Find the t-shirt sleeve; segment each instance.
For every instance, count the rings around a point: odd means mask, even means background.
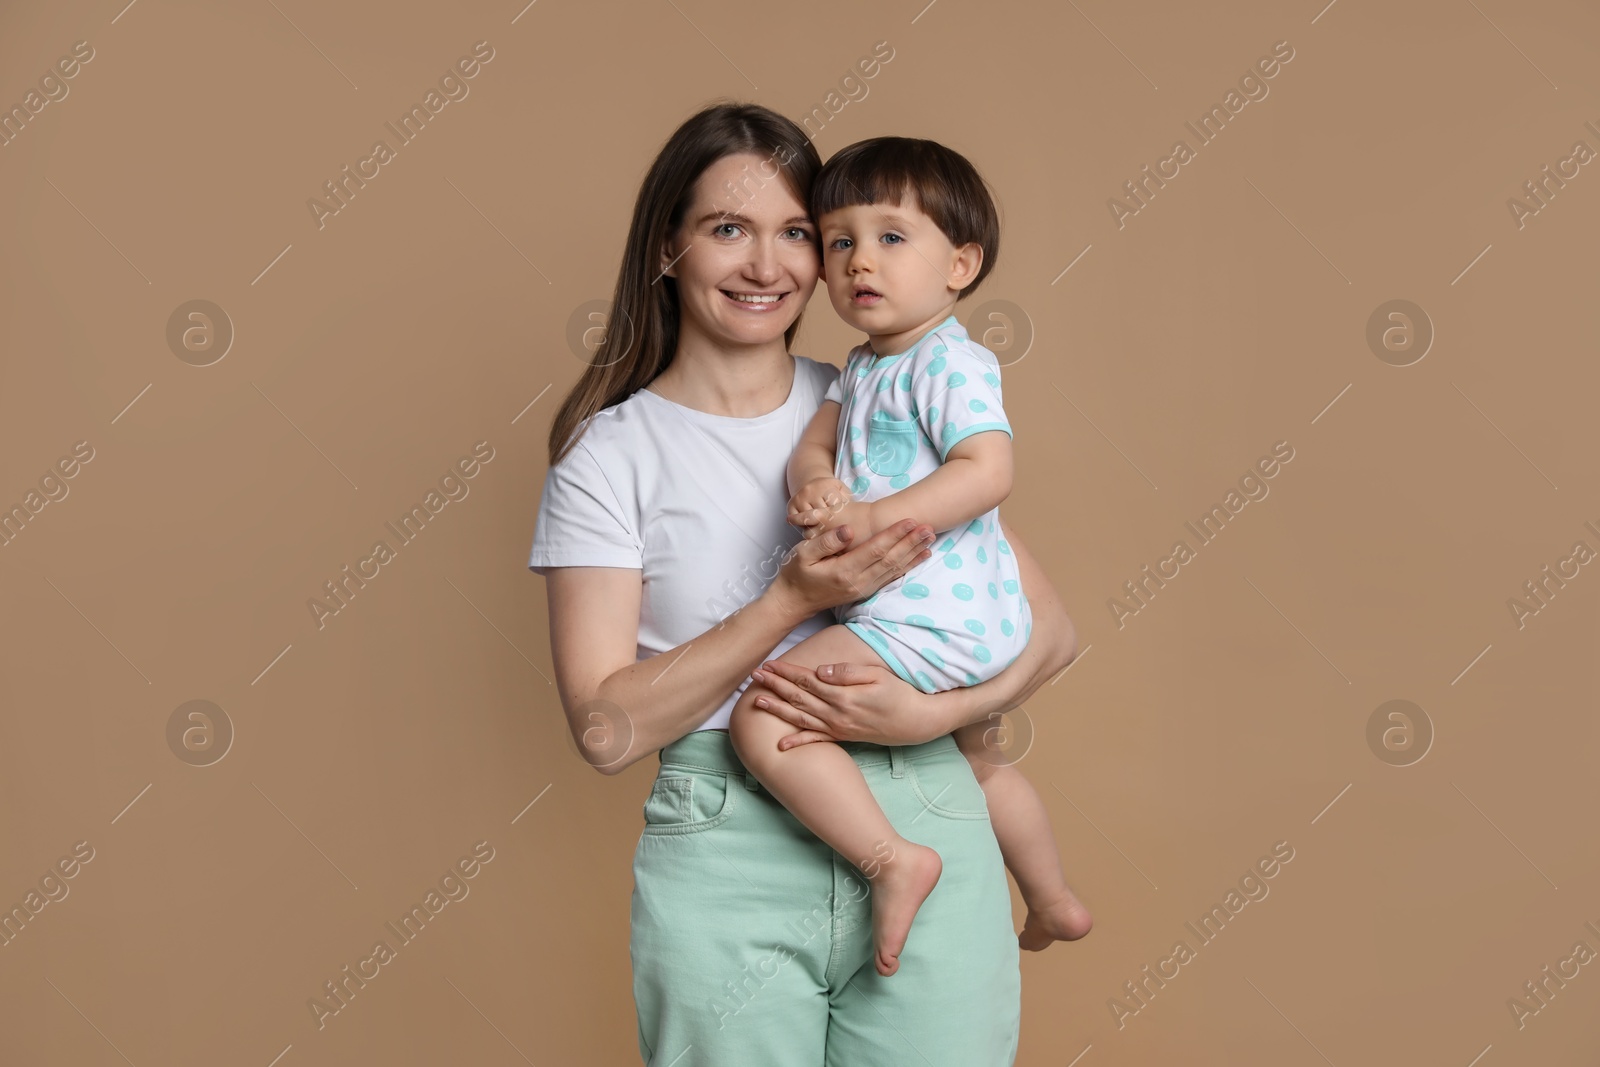
[[[543,576],[549,568],[569,566],[593,566],[643,569],[643,545],[633,517],[624,509],[603,470],[586,447],[580,441],[547,475],[539,506],[529,565],[530,570]]]
[[[841,373],[834,376],[829,385],[822,400],[827,401],[831,401],[842,404],[842,388],[843,374]]]
[[[966,346],[934,343],[928,358],[913,369],[911,391],[919,424],[943,461],[952,447],[966,438],[985,431],[1000,430],[1012,436],[1012,430],[1003,408],[998,364]]]

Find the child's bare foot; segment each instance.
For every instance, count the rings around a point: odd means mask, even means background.
[[[894,975],[898,968],[898,957],[904,948],[915,915],[942,875],[942,860],[934,849],[908,841],[898,843],[890,860],[879,863],[872,881],[871,907],[877,971],[884,976]]]
[[[1075,940],[1087,934],[1093,926],[1092,917],[1087,909],[1070,890],[1041,909],[1029,908],[1024,928],[1019,937],[1019,947],[1024,950],[1041,951],[1057,940]]]

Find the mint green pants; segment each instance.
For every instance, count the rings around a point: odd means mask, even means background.
[[[844,742],[897,832],[938,851],[944,864],[940,880],[917,914],[895,976],[882,978],[873,965],[869,886],[863,875],[804,827],[742,767],[725,731],[694,731],[661,750],[661,767],[644,807],[645,825],[634,856],[630,949],[641,1055],[647,1067],[1001,1067],[1014,1063],[1021,1024],[1019,954],[1006,875],[981,789],[951,737],[903,748]]]

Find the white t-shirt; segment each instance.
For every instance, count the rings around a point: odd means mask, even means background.
[[[683,407],[644,388],[592,417],[577,444],[546,475],[528,567],[541,576],[555,566],[592,566],[640,569],[643,583],[636,660],[652,657],[700,636],[763,592],[802,533],[787,522],[787,464],[802,434],[839,372],[835,366],[795,355],[793,386],[783,406],[752,419],[721,416]],[[767,656],[774,659],[835,621],[826,610],[800,624]],[[728,728],[732,709],[749,682],[748,676],[697,729]],[[693,669],[692,653],[677,669]]]

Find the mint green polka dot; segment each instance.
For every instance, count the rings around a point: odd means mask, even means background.
[[[937,342],[931,351],[931,354],[936,357],[942,356],[948,351],[948,347],[943,342]]]
[[[987,405],[981,400],[974,398],[968,402],[969,411],[976,413],[982,412],[987,410]]]
[[[897,379],[899,387],[903,390],[909,390],[911,387],[911,374],[908,372],[902,372]]]
[[[982,519],[974,519],[968,526],[968,532],[979,534],[984,532]]]
[[[1025,627],[1025,639],[1031,639],[1031,621]]]
[[[974,593],[972,587],[963,583],[957,583],[952,588],[952,593],[961,600],[968,601],[973,599]]]
[[[934,692],[935,688],[934,684],[929,676],[924,672],[919,670],[914,672],[914,676],[920,688],[925,692]]]
[[[892,633],[897,633],[900,631],[896,623],[886,619],[880,619],[878,621],[880,625]]]
[[[849,429],[849,439],[853,441],[859,439],[861,435],[861,429],[857,426],[851,426]]]
[[[927,616],[918,614],[906,616],[905,622],[909,624],[923,627],[929,629],[937,629],[936,625],[932,619]]]
[[[918,406],[914,398],[910,403],[909,410],[909,414],[912,419],[916,419],[918,416]]]
[[[1008,619],[1002,621],[1000,627],[1003,634],[1008,637],[1012,636],[1015,631],[1014,624]]]
[[[954,542],[952,538],[947,537],[943,543],[938,546],[940,552],[947,552],[954,547]]]
[[[930,423],[936,423],[939,415],[939,408],[936,406],[931,406],[928,410],[927,416]]]
[[[1011,555],[1011,551],[1007,542],[1003,539],[999,541],[999,549],[1002,554]]]
[[[927,373],[931,376],[941,373],[945,367],[947,362],[942,353],[932,360],[927,367]]]
[[[879,634],[871,630],[865,631],[865,638],[870,645],[881,650],[887,649],[888,645],[886,639]]]
[[[973,653],[974,657],[981,663],[989,663],[992,659],[992,653],[988,647],[981,643],[974,645]]]
[[[894,475],[890,480],[890,484],[891,488],[896,490],[903,489],[911,483],[911,479],[909,474]]]
[[[929,588],[919,583],[907,583],[902,586],[902,591],[905,596],[910,599],[922,599],[927,597],[930,592]]]
[[[951,569],[960,569],[963,565],[963,560],[959,554],[951,552],[946,554],[944,558],[945,565]]]
[[[960,372],[952,372],[948,377],[947,381],[949,387],[953,389],[965,384],[967,380],[965,375]]]
[[[1008,579],[1003,581],[1003,587],[1008,594],[1017,594],[1020,588],[1019,584],[1016,580]]]
[[[870,480],[865,476],[858,476],[852,483],[852,492],[858,495],[866,492],[870,485]]]
[[[856,368],[856,373],[858,378],[863,378],[867,376],[868,372],[868,366],[864,363]]]
[[[887,391],[893,383],[892,376],[885,376],[877,383],[876,391],[880,393]]]
[[[942,670],[946,665],[942,657],[934,651],[928,648],[922,648],[919,652],[931,663]]]
[[[966,680],[968,685],[975,685],[980,683],[979,677],[970,671],[966,673]]]
[[[985,382],[993,388],[999,389],[1000,385],[1000,378],[992,372],[986,372],[983,376]]]
[[[976,635],[983,636],[986,632],[986,628],[982,622],[976,619],[968,619],[964,621],[964,626],[971,632]]]
[[[864,464],[866,458],[864,453],[858,452],[851,452],[851,461],[856,467]]]
[[[948,438],[954,434],[956,430],[956,426],[954,422],[946,422],[942,430],[942,438]]]
[[[999,591],[995,582],[988,582],[988,591],[993,599],[999,599]]]
[[[976,551],[976,556],[979,563],[983,564],[987,563],[987,554],[985,548],[980,545]]]

